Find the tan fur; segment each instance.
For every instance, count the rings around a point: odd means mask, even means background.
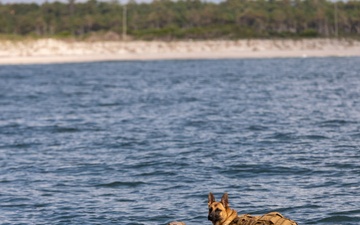
[[[228,197],[227,193],[224,194],[220,202],[216,202],[214,197],[212,193],[209,193],[208,199],[209,215],[209,221],[211,216],[212,220],[213,225],[229,225],[234,219],[238,217],[237,212],[229,207],[228,198]]]
[[[176,221],[168,223],[168,225],[186,225],[185,222],[181,222]]]
[[[228,195],[226,192],[222,197],[221,202],[216,202],[214,195],[210,192],[208,196],[208,201],[209,213],[208,218],[212,223],[214,225],[297,225],[296,222],[284,217],[284,216],[277,212],[273,212],[266,214],[262,216],[253,216],[246,214],[239,216],[235,210],[229,207],[228,199]]]

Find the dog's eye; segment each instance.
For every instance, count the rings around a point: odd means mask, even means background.
[[[213,212],[212,211],[212,208],[209,208],[209,213]]]
[[[215,212],[217,213],[221,212],[221,209],[216,209]]]

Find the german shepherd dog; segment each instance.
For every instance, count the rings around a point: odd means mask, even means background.
[[[210,192],[208,196],[208,207],[209,209],[208,218],[212,223],[214,225],[296,225],[298,224],[294,221],[284,217],[284,216],[277,212],[273,212],[266,214],[262,216],[253,216],[246,214],[239,216],[237,212],[229,207],[228,194],[226,193],[223,195],[220,202],[216,202],[214,195]]]

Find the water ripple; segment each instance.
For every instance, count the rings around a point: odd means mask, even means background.
[[[360,58],[309,58],[303,59],[200,60],[132,62],[111,62],[47,65],[0,66],[0,221],[4,224],[145,224],[149,225],[162,224],[175,220],[182,220],[190,224],[207,224],[207,193],[214,192],[218,200],[225,190],[229,193],[231,206],[241,213],[262,214],[271,211],[278,211],[302,224],[326,225],[330,224],[353,225],[360,221],[359,201],[360,145],[360,88]]]

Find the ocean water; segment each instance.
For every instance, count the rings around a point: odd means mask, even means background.
[[[207,194],[213,191],[218,201],[224,192],[228,192],[230,205],[240,213],[261,214],[271,211],[278,211],[301,224],[336,225],[360,224],[360,58],[301,58],[295,59],[275,59],[106,62],[72,64],[0,66],[0,224],[141,224],[152,225],[181,220],[189,224],[211,224],[207,219]]]

